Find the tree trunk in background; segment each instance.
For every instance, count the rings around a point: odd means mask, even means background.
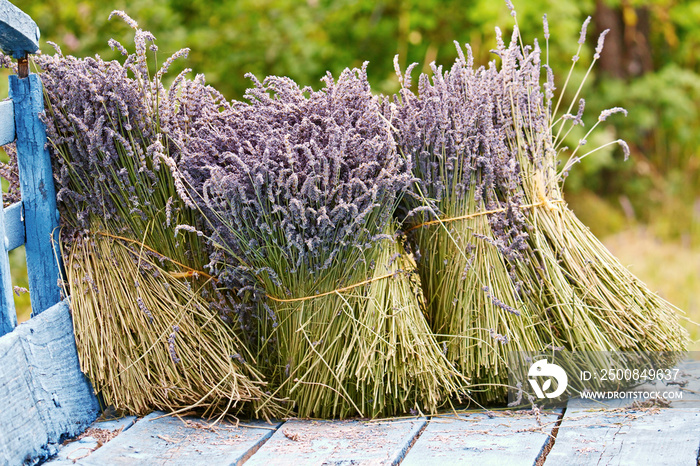
[[[645,6],[635,7],[630,6],[628,1],[622,1],[619,7],[614,9],[609,7],[606,0],[596,0],[596,10],[594,14],[594,19],[597,35],[606,29],[610,29],[605,41],[605,47],[599,62],[600,69],[603,73],[616,78],[623,79],[642,75],[653,70],[653,63],[652,54],[649,42],[650,26],[650,15],[649,8]]]
[[[596,9],[594,15],[594,20],[597,36],[606,29],[610,30],[605,41],[605,47],[598,62],[598,65],[601,72],[615,78],[623,79],[625,77],[623,56],[624,52],[623,39],[623,28],[620,14],[606,5],[604,0],[596,0]]]

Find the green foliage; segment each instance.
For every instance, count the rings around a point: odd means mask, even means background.
[[[13,286],[19,287],[24,289],[28,289],[28,280],[26,266],[26,259],[24,247],[9,252],[9,258],[12,277],[12,282]],[[31,305],[29,293],[15,293],[14,297],[15,305],[18,321],[21,322],[28,320],[31,313]]]
[[[449,65],[457,55],[452,41],[473,43],[479,61],[485,63],[491,56],[489,50],[493,47],[494,25],[511,25],[505,5],[493,1],[479,0],[466,4],[455,0],[439,1],[308,0],[304,2],[285,0],[241,0],[233,2],[195,0],[144,1],[129,5],[124,0],[105,3],[76,0],[60,1],[25,0],[20,7],[34,18],[42,31],[42,39],[57,42],[66,53],[82,56],[98,53],[106,59],[117,56],[106,44],[111,37],[126,43],[129,29],[123,24],[106,22],[111,9],[123,9],[159,38],[159,46],[164,56],[184,47],[192,48],[188,66],[198,73],[206,73],[208,81],[230,98],[239,98],[248,84],[243,74],[250,71],[260,77],[271,74],[286,75],[301,83],[314,85],[329,69],[335,76],[343,69],[370,61],[370,78],[381,90],[392,91],[398,87],[393,71],[392,58],[398,52],[402,65],[416,61],[426,68],[432,60]],[[566,63],[575,49],[577,32],[583,17],[592,12],[593,2],[555,2],[551,0],[538,0],[517,5],[525,37],[542,36],[541,18],[546,11],[550,16],[552,34],[556,39],[551,56]]]

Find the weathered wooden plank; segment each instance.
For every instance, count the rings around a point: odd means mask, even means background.
[[[106,420],[99,418],[93,422],[90,426],[90,428],[99,430],[110,431],[118,431],[123,432],[127,430],[134,425],[137,420],[137,416],[125,416],[123,417],[114,419]]]
[[[654,412],[617,407],[616,410],[603,411],[591,402],[579,405],[572,403],[564,418],[555,443],[547,458],[546,464],[559,465],[615,464],[624,465],[648,464],[663,465],[696,464],[700,439],[700,410],[672,409],[664,409]],[[610,402],[611,407],[616,405]]]
[[[401,465],[423,465],[427,464],[454,465],[468,464],[489,465],[534,465],[551,437],[551,432],[560,416],[561,411],[543,413],[538,417],[530,412],[517,411],[510,413],[486,413],[482,412],[432,418],[423,432],[406,456]]]
[[[10,333],[15,327],[17,323],[16,311],[15,310],[11,277],[11,273],[7,251],[5,247],[0,248],[0,336]],[[2,193],[0,189],[0,239],[6,239],[6,210],[2,208]]]
[[[40,33],[38,28],[34,21],[25,13],[6,0],[0,1],[0,49],[7,54],[11,54],[16,58],[20,58],[35,52],[39,49],[39,43]]]
[[[11,100],[0,101],[0,146],[3,146],[12,142],[15,140],[15,130],[14,111],[13,104]]]
[[[578,465],[601,464],[632,465],[646,464],[663,465],[696,465],[700,441],[700,408],[671,408],[633,409],[619,401],[606,403],[609,409],[601,410],[599,402],[572,400],[569,404],[559,429],[556,441],[546,460],[546,465]]]
[[[426,418],[409,418],[411,419],[388,421],[313,421],[291,420],[282,425],[268,441],[246,462],[247,466],[276,464],[281,465],[320,464],[361,464],[386,465],[399,464],[417,435],[427,422]]]
[[[80,371],[72,328],[72,323],[67,303],[64,301],[46,311],[42,315],[21,324],[12,332],[0,338],[0,361],[2,365],[0,376],[0,430],[0,462],[11,464],[40,461],[56,453],[58,444],[64,439],[79,434],[96,418],[99,407],[89,384]]]
[[[74,339],[72,320],[67,299],[50,308],[41,315],[17,327],[15,331],[21,340],[29,366],[29,375],[32,379],[34,397],[49,434],[49,441],[58,443],[65,439],[80,433],[94,421],[99,412],[99,405],[90,384],[81,371]]]
[[[17,202],[4,209],[5,234],[5,246],[7,251],[13,250],[25,244],[25,235],[24,222],[22,214],[22,202]]]
[[[10,96],[13,100],[17,138],[17,155],[25,224],[27,269],[32,308],[32,315],[36,315],[61,300],[58,282],[60,276],[59,255],[54,253],[52,235],[58,226],[55,191],[50,156],[46,146],[46,137],[45,128],[39,117],[44,108],[41,82],[36,74],[23,79],[13,75],[9,77],[10,87]]]
[[[29,367],[19,335],[14,331],[0,338],[0,360],[2,367],[0,374],[0,434],[0,464],[20,464],[24,462],[33,463],[32,459],[47,457],[54,453],[57,449],[49,447],[49,437],[36,404],[33,391],[33,385],[29,376]]]
[[[221,465],[240,464],[262,443],[270,437],[279,424],[271,424],[261,421],[248,422],[237,427],[233,424],[219,423],[210,429],[202,419],[167,417],[161,412],[154,412],[140,420],[131,428],[77,463],[81,465],[118,465],[122,464],[165,465],[180,465],[203,464]]]
[[[82,434],[80,439],[61,446],[57,454],[45,463],[54,466],[71,466],[79,460],[86,458],[113,438],[133,426],[136,420],[136,416],[127,416],[125,417],[108,421],[103,421],[97,420]]]

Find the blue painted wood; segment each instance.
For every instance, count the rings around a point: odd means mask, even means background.
[[[0,336],[10,333],[15,327],[17,323],[16,311],[14,306],[13,289],[11,279],[11,274],[8,255],[5,247],[0,248]],[[0,239],[6,238],[5,219],[5,209],[1,208],[2,204],[2,193],[0,190]]]
[[[56,453],[57,447],[64,439],[78,435],[94,421],[99,411],[99,406],[89,383],[80,371],[70,313],[66,300],[49,309],[37,317],[19,325],[14,331],[0,338],[0,360],[3,366],[0,372],[0,442],[0,463],[5,464],[35,463]]]
[[[106,420],[101,417],[97,419],[91,424],[90,428],[94,429],[110,431],[118,431],[122,432],[127,430],[134,425],[137,420],[137,416],[126,416],[119,418],[114,419]]]
[[[33,74],[21,80],[18,76],[10,76],[10,96],[13,100],[17,138],[17,155],[26,234],[26,250],[28,277],[32,308],[32,315],[36,315],[61,300],[58,282],[60,277],[59,255],[54,253],[53,247],[52,234],[58,227],[55,192],[50,156],[46,146],[46,137],[45,128],[38,115],[44,110],[42,86],[38,76]]]
[[[696,465],[700,438],[700,409],[662,409],[656,413],[617,407],[618,411],[601,412],[599,407],[572,404],[565,414],[554,445],[547,458],[546,465],[578,465],[601,464],[631,465],[648,464],[673,466],[678,465]]]
[[[40,31],[34,21],[26,14],[7,0],[0,0],[0,49],[7,54],[11,54],[16,58],[21,58],[29,54],[35,53],[39,48]]]
[[[5,247],[7,251],[13,250],[25,244],[25,231],[22,207],[22,202],[18,202],[4,209],[5,233]]]
[[[697,465],[700,439],[700,362],[688,362],[680,365],[683,387],[683,399],[672,403],[673,408],[649,408],[633,407],[630,400],[617,400],[605,402],[575,399],[569,402],[554,445],[547,457],[545,465],[577,465],[600,464],[633,465],[643,464],[666,465]]]
[[[6,100],[1,102],[0,103],[0,146],[8,144],[15,140],[15,131],[14,110],[12,100]]]
[[[47,457],[54,453],[56,449],[49,447],[49,437],[34,398],[32,381],[28,374],[28,365],[21,341],[17,333],[13,332],[0,338],[0,360],[4,366],[0,374],[0,433],[0,464],[21,464],[25,458],[29,459]]]
[[[109,439],[106,435],[115,436],[127,430],[134,425],[137,419],[135,416],[126,416],[121,418],[107,421],[96,419],[83,434],[81,439],[66,444],[59,447],[58,454],[45,463],[54,466],[72,466],[77,461],[86,458],[96,450],[104,445]]]
[[[543,451],[550,438],[550,434],[561,414],[561,410],[540,415],[541,424],[538,424],[536,416],[528,412],[517,411],[510,413],[492,413],[488,414],[483,412],[433,417],[429,422],[426,428],[408,453],[401,465],[415,465],[438,464],[445,466],[450,465],[475,464],[482,465],[534,465]]]
[[[265,465],[271,464],[296,466],[304,464],[358,464],[391,465],[400,463],[413,441],[428,421],[424,418],[410,418],[401,420],[385,421],[313,421],[291,420],[282,425],[268,441],[246,462],[246,466]]]
[[[99,440],[91,436],[85,436],[64,446],[59,447],[57,455],[55,455],[44,464],[49,464],[53,466],[73,466],[77,461],[86,457],[99,448],[100,448],[101,444]]]
[[[29,366],[29,375],[33,378],[34,386],[33,394],[46,425],[50,440],[58,442],[83,431],[98,415],[99,405],[89,382],[81,371],[74,338],[72,319],[67,299],[47,309],[41,316],[17,327],[15,331],[21,339]]]
[[[271,424],[261,421],[243,422],[238,427],[234,424],[220,423],[209,429],[205,420],[189,418],[165,417],[163,412],[154,412],[138,421],[134,426],[88,456],[75,464],[82,465],[166,465],[170,466],[199,464],[224,465],[242,464],[256,449],[272,435],[280,423]]]

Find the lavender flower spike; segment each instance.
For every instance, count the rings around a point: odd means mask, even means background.
[[[587,28],[591,20],[591,16],[588,16],[586,20],[584,22],[580,33],[580,37],[578,43],[579,45],[583,45],[585,42],[586,38]]]
[[[172,360],[175,364],[180,364],[181,360],[178,356],[175,343],[177,333],[180,331],[179,326],[175,325],[177,326],[173,326],[173,332],[169,335],[168,340],[168,347],[170,355]]]
[[[108,18],[109,21],[113,18],[111,17],[117,16],[121,18],[124,22],[132,28],[134,29],[138,29],[138,23],[122,10],[113,10],[110,14]]]
[[[506,5],[509,10],[512,17],[514,18],[516,17],[516,13],[515,8],[511,0],[505,0]]]
[[[595,51],[594,59],[596,60],[599,59],[604,46],[604,41],[607,34],[609,33],[610,29],[605,29],[600,35],[598,39],[598,42]]]
[[[113,38],[108,41],[108,44],[112,50],[116,50],[124,56],[128,56],[128,51],[124,48],[122,44]]]
[[[630,149],[628,144],[623,140],[618,138],[617,142],[621,147],[623,151],[624,157],[625,162],[629,159],[630,153]]]
[[[190,225],[180,224],[175,227],[174,231],[176,237],[180,231],[183,230],[188,232],[193,233],[200,237],[203,236],[203,232]]]
[[[619,107],[615,107],[613,108],[607,109],[602,111],[598,119],[600,123],[601,122],[605,121],[607,118],[614,114],[619,113],[623,113],[626,117],[628,113],[626,109]]]

